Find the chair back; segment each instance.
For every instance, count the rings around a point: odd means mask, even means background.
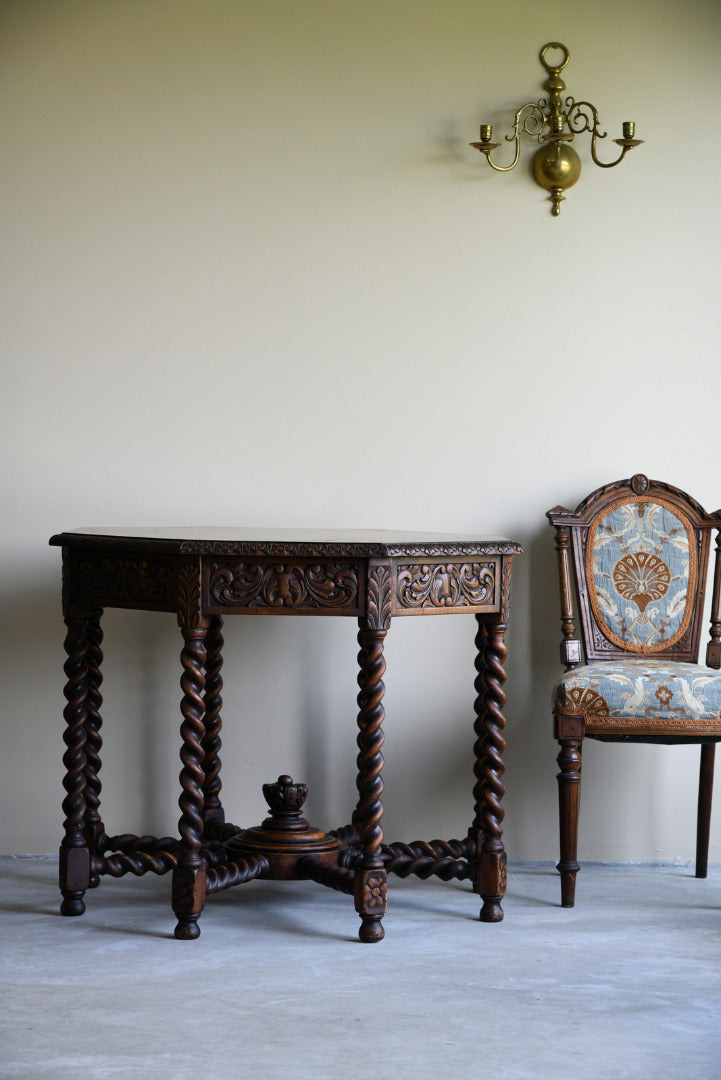
[[[711,516],[688,494],[670,485],[639,475],[601,487],[581,502],[574,513],[558,505],[546,515],[555,527],[561,589],[563,637],[561,657],[568,670],[582,661],[581,640],[587,662],[638,657],[697,663],[699,652],[712,529],[721,529],[721,511]],[[720,566],[721,533],[717,540],[716,562],[710,641],[707,656],[708,666],[721,667]],[[572,557],[580,623],[581,642],[577,637],[570,561]]]

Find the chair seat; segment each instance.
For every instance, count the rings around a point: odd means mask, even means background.
[[[584,713],[587,734],[647,734],[692,736],[721,735],[721,671],[698,664],[633,658],[588,664],[569,671],[556,683],[553,693],[554,712]]]

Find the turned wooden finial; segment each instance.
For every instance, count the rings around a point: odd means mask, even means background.
[[[308,822],[300,816],[300,812],[307,797],[308,791],[307,785],[294,782],[291,776],[284,774],[279,776],[277,782],[263,785],[263,793],[271,812],[271,817],[263,823],[264,827],[276,830],[304,830],[308,828]]]

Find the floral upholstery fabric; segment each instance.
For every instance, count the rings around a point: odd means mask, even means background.
[[[588,540],[586,568],[590,602],[595,619],[605,636],[617,646],[632,652],[647,654],[668,649],[686,632],[692,612],[691,600],[696,580],[696,552],[691,524],[683,519],[676,510],[650,498],[639,496],[636,500],[619,502],[590,527]]]
[[[556,684],[553,694],[554,711],[585,714],[590,730],[641,729],[650,724],[681,734],[721,732],[721,671],[698,664],[657,661],[643,658],[586,664],[567,672]]]

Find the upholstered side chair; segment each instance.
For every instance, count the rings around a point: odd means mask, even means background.
[[[561,661],[566,670],[553,690],[554,734],[559,743],[560,876],[563,907],[573,907],[575,898],[582,747],[584,738],[631,743],[701,744],[695,876],[706,877],[715,746],[721,735],[721,510],[709,515],[691,496],[670,485],[639,475],[598,488],[572,512],[559,505],[546,514],[556,533],[561,599]],[[698,663],[711,539],[716,534],[710,633],[704,664]]]

